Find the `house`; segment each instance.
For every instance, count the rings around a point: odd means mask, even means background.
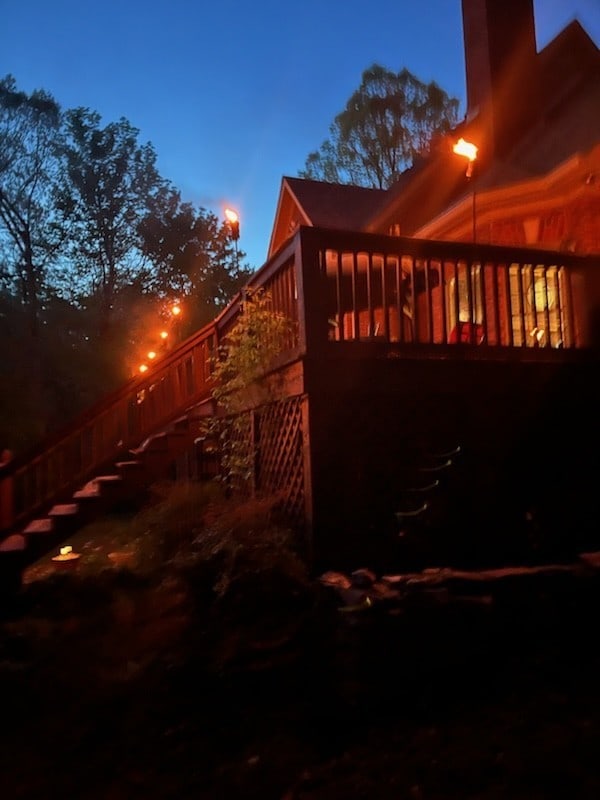
[[[533,0],[462,0],[467,96],[466,119],[386,191],[283,177],[268,254],[272,260],[300,225],[346,232],[346,244],[323,249],[321,266],[328,279],[330,339],[341,345],[382,339],[388,342],[487,345],[512,348],[592,348],[600,343],[600,263],[570,270],[569,278],[554,256],[545,264],[541,251],[591,256],[600,254],[600,50],[576,20],[538,53],[536,45]],[[544,496],[546,523],[553,513],[558,529],[575,519],[575,490],[565,474],[574,448],[596,442],[594,400],[590,368],[517,366],[508,351],[491,366],[489,349],[475,367],[445,355],[434,366],[425,350],[395,370],[328,362],[312,390],[312,454],[317,453],[311,481],[317,527],[339,531],[330,538],[334,552],[373,536],[387,511],[378,514],[399,487],[389,485],[394,459],[403,460],[411,438],[437,439],[450,449],[460,439],[476,454],[466,480],[471,482],[471,511],[455,508],[457,525],[481,527],[475,520],[484,506],[496,509],[499,531],[508,519],[501,508],[509,496]],[[387,267],[384,249],[374,244],[377,259],[350,242],[350,232],[435,242],[473,243],[462,261],[415,249]],[[477,158],[471,168],[453,149],[460,137],[477,145]],[[582,492],[593,492],[578,466],[572,473]],[[334,389],[335,382],[344,383],[353,400]],[[503,254],[482,249],[490,245],[511,248]],[[408,422],[403,426],[394,416],[393,404]],[[383,420],[379,428],[371,409]]]
[[[533,0],[463,0],[463,18],[467,97],[466,119],[437,145],[434,151],[405,172],[390,190],[365,189],[283,177],[269,250],[271,256],[299,224],[432,239],[542,248],[580,253],[600,253],[600,50],[577,21],[572,22],[538,53],[536,49]],[[452,151],[459,137],[475,144],[479,150],[471,178],[466,176],[466,161]]]
[[[532,0],[462,0],[468,104],[466,118],[457,129],[385,191],[283,177],[266,263],[252,276],[247,289],[266,289],[276,310],[294,322],[294,336],[286,342],[271,376],[279,398],[247,408],[248,447],[255,454],[251,488],[277,494],[287,515],[298,524],[313,562],[321,567],[386,563],[390,554],[402,568],[413,544],[430,563],[521,560],[542,528],[556,555],[598,545],[600,429],[598,425],[600,334],[600,52],[576,21],[537,53]],[[10,494],[10,514],[0,538],[0,558],[20,561],[54,541],[80,504],[126,486],[128,475],[149,472],[181,455],[180,447],[202,446],[198,425],[215,411],[212,399],[211,359],[244,309],[244,291],[213,321],[154,364],[151,370],[104,400],[30,455],[15,460],[0,478],[0,496]],[[478,155],[471,171],[453,148],[459,137],[477,144]]]

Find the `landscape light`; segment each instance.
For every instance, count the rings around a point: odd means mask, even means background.
[[[478,147],[474,144],[461,137],[453,147],[453,152],[468,159],[466,174],[467,179],[472,178],[474,167],[474,163],[477,157]],[[476,192],[473,188],[472,199],[472,238],[474,244],[476,241]]]
[[[466,173],[466,177],[469,178],[473,175],[473,164],[477,157],[478,149],[476,145],[461,138],[457,142],[453,147],[453,153],[466,157],[468,159],[468,163]]]
[[[228,223],[232,240],[237,241],[239,238],[240,232],[240,228],[239,215],[233,210],[228,207],[225,211],[225,216]]]

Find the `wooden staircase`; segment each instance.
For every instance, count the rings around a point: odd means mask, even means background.
[[[28,566],[58,547],[76,531],[93,520],[119,509],[139,507],[147,498],[151,484],[164,479],[205,478],[216,473],[216,464],[207,474],[205,453],[204,466],[198,473],[198,464],[203,454],[205,413],[196,413],[193,408],[162,431],[149,437],[114,462],[111,469],[88,480],[71,494],[48,506],[43,512],[20,527],[0,537],[0,600],[11,596],[20,588],[22,572]],[[209,457],[214,461],[216,454],[212,451]]]

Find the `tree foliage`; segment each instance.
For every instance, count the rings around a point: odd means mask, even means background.
[[[151,143],[138,144],[138,131],[125,118],[101,128],[99,114],[83,108],[66,111],[66,138],[63,153],[66,164],[67,180],[58,197],[64,226],[68,228],[71,242],[70,255],[79,279],[78,285],[99,296],[101,320],[104,326],[109,323],[117,290],[133,278],[140,267],[138,245],[138,223],[148,211],[152,199],[160,189],[162,182],[155,165],[156,155]]]
[[[416,157],[427,152],[436,136],[447,132],[457,124],[459,101],[450,97],[434,82],[425,84],[406,69],[396,73],[376,64],[363,72],[360,86],[351,96],[342,112],[336,116],[330,128],[330,135],[317,151],[310,153],[300,176],[330,182],[378,188],[388,188],[406,168],[410,167]]]
[[[293,333],[293,323],[286,315],[274,309],[271,295],[263,289],[252,291],[246,288],[239,316],[220,348],[213,365],[212,377],[214,382],[213,395],[223,415],[215,421],[221,442],[221,467],[224,480],[237,486],[251,479],[256,456],[251,433],[250,417],[246,412],[278,398],[280,392],[279,385],[268,376],[278,356],[290,344]]]
[[[212,375],[214,382],[213,395],[226,414],[236,413],[250,406],[256,406],[260,400],[265,402],[273,399],[267,385],[263,383],[265,376],[273,366],[277,357],[290,341],[293,323],[286,315],[274,309],[271,294],[263,289],[245,289],[239,316],[220,347],[218,355],[214,362]]]
[[[141,252],[150,260],[153,270],[148,283],[157,294],[186,298],[186,324],[189,330],[197,329],[212,320],[249,278],[252,270],[240,267],[240,260],[245,254],[234,249],[226,223],[220,223],[215,215],[203,209],[195,209],[192,204],[182,202],[179,192],[166,184],[151,201],[148,213],[141,221],[139,227]]]
[[[9,75],[0,81],[0,224],[3,264],[0,273],[0,283],[15,295],[26,310],[29,331],[33,336],[38,334],[40,309],[45,288],[47,271],[64,237],[56,225],[52,194],[58,173],[57,145],[60,135],[61,113],[58,105],[50,95],[43,91],[34,91],[29,95],[18,90],[14,78]]]
[[[240,265],[244,255],[236,250],[226,229],[213,214],[182,201],[178,190],[159,174],[153,144],[139,142],[139,131],[124,118],[104,125],[99,114],[84,107],[63,111],[48,92],[37,90],[29,94],[19,90],[12,75],[0,79],[0,329],[10,353],[0,364],[0,381],[4,388],[0,411],[0,445],[21,453],[103,395],[131,377],[161,330],[163,309],[177,299],[185,310],[168,342],[176,341],[213,318],[249,277],[250,270]]]

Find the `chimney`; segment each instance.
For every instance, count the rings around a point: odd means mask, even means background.
[[[471,137],[478,146],[481,160],[490,163],[494,157],[504,157],[537,118],[539,109],[538,72],[533,0],[462,0],[463,28],[465,55],[467,99],[467,120]]]

